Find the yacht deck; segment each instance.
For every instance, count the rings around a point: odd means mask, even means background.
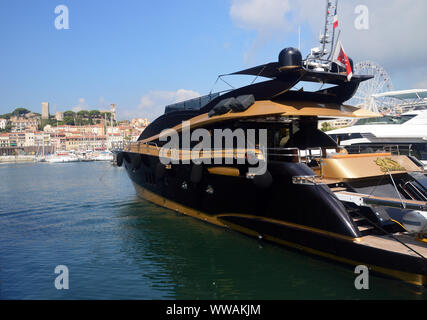
[[[368,236],[363,237],[359,243],[361,245],[373,247],[397,253],[419,257],[416,253],[389,236],[368,235]],[[427,243],[416,239],[412,236],[405,234],[392,235],[404,243],[427,259]]]

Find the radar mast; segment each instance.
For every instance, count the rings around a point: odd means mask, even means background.
[[[325,23],[323,31],[323,34],[321,30],[319,38],[320,46],[311,49],[309,54],[305,61],[305,67],[309,69],[313,69],[316,71],[330,71],[332,66],[331,56],[334,50],[335,38],[335,30],[334,26],[336,14],[337,10],[338,0],[326,0],[326,8]]]

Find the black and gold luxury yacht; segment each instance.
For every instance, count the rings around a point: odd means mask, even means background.
[[[317,129],[318,119],[339,117],[354,118],[378,116],[367,111],[342,104],[353,96],[361,81],[369,80],[368,76],[354,75],[349,82],[345,73],[315,71],[305,67],[297,49],[285,49],[280,54],[279,61],[235,73],[268,77],[272,79],[233,90],[221,95],[214,94],[166,107],[166,112],[147,127],[136,142],[117,155],[118,166],[123,164],[140,197],[167,208],[224,227],[351,265],[365,265],[378,272],[419,285],[427,285],[427,218],[427,180],[416,159],[384,153],[372,154],[349,154],[325,134]],[[267,145],[261,145],[257,137],[242,150],[235,139],[223,150],[195,148],[200,141],[192,135],[198,129],[204,129],[211,137],[218,130],[235,132],[242,128],[246,138],[250,140],[248,129],[265,130]],[[331,84],[329,88],[313,92],[292,89],[301,81]],[[162,131],[172,127],[178,135],[179,145],[164,149],[171,139],[162,139]],[[254,158],[266,168],[259,173],[255,170]],[[193,152],[199,153],[201,161],[189,161]],[[185,147],[185,135],[191,135],[193,140]],[[164,162],[168,157],[174,161]]]
[[[374,271],[418,285],[427,285],[427,179],[418,161],[411,157],[386,153],[368,154],[349,154],[318,128],[318,120],[341,117],[350,118],[366,118],[380,115],[343,104],[353,96],[361,82],[369,80],[370,76],[354,75],[349,79],[345,69],[331,61],[328,68],[322,68],[308,59],[303,60],[299,49],[287,48],[280,53],[278,61],[233,73],[269,78],[222,94],[213,94],[168,106],[164,114],[154,121],[144,130],[139,139],[117,154],[117,164],[126,168],[139,196],[156,204],[195,218],[265,240],[354,266],[365,265]],[[209,147],[201,141],[216,138],[221,133],[219,146]],[[320,84],[320,91],[307,91],[296,86]],[[238,143],[242,132],[245,143]]]

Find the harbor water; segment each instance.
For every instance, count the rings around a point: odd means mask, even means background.
[[[352,268],[264,242],[184,216],[139,199],[124,169],[112,166],[110,162],[83,162],[79,163],[22,163],[0,164],[0,299],[272,299],[427,299],[426,291],[397,281],[370,274],[368,290],[356,290],[354,283],[357,276]],[[68,289],[57,290],[55,268],[60,265],[68,267]]]

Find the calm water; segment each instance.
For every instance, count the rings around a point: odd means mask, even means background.
[[[0,164],[0,299],[426,299],[427,293],[397,281],[371,276],[369,290],[359,291],[354,288],[354,275],[352,269],[269,244],[186,217],[156,206],[138,198],[124,170],[102,162],[60,164]],[[54,284],[55,276],[54,270],[57,265],[66,265],[69,270],[69,290],[56,290]]]

